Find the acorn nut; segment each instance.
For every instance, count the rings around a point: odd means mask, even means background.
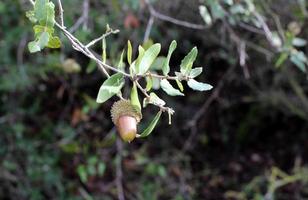
[[[142,114],[136,110],[129,100],[120,100],[116,102],[112,105],[111,111],[111,115],[113,123],[115,124],[119,133],[121,137],[124,141],[130,142],[136,137],[137,131],[137,126],[140,121],[142,117]]]

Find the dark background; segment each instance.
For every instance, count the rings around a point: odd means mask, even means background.
[[[172,120],[172,125],[168,126],[168,116],[164,114],[158,126],[148,138],[136,140],[129,144],[119,141],[110,118],[110,107],[116,98],[100,105],[95,103],[97,92],[105,78],[90,60],[73,49],[67,39],[59,31],[63,44],[60,50],[46,49],[39,53],[30,54],[26,44],[33,39],[32,26],[24,13],[32,7],[27,0],[5,0],[0,3],[0,199],[105,199],[144,199],[148,200],[163,199],[185,200],[192,199],[293,200],[308,199],[308,182],[307,159],[308,153],[307,124],[308,114],[307,75],[288,59],[278,68],[274,66],[280,54],[279,50],[269,43],[261,26],[258,33],[246,29],[239,23],[230,23],[230,16],[215,20],[212,25],[201,30],[185,27],[155,18],[149,39],[162,44],[162,54],[166,56],[170,42],[174,39],[179,43],[171,61],[172,66],[177,66],[192,47],[197,46],[199,51],[195,66],[202,66],[205,72],[197,79],[215,86],[207,92],[194,92],[185,85],[185,97],[170,97],[160,90],[156,91],[176,112]],[[75,25],[74,35],[85,44],[105,32],[106,23],[122,32],[107,38],[108,62],[115,63],[128,40],[132,40],[135,56],[138,44],[142,44],[150,13],[145,2],[136,0],[88,1],[89,11],[85,10],[86,0],[64,0],[63,4],[65,24],[69,29]],[[264,18],[271,31],[277,31],[278,23],[283,35],[300,29],[296,37],[308,39],[307,18],[307,6],[303,7],[304,0],[255,0],[256,9]],[[157,0],[151,2],[156,11],[174,18],[205,26],[198,7],[211,1]],[[68,72],[63,64],[68,57],[75,60],[81,70],[75,73]],[[247,58],[245,64],[240,64],[239,45],[245,41]],[[154,106],[144,109],[145,122],[158,111]],[[253,26],[244,20],[245,16],[232,14],[239,22]],[[295,48],[307,54],[307,45]],[[102,51],[99,44],[94,49],[99,55]],[[234,0],[234,4],[246,5],[244,1]],[[84,16],[79,26],[75,26],[80,16]],[[175,67],[171,71],[179,70]]]

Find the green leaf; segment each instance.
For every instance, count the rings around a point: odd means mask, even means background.
[[[181,73],[185,75],[188,75],[190,72],[192,68],[193,64],[196,59],[198,52],[197,48],[195,46],[184,58],[181,63],[180,68],[181,66]]]
[[[306,45],[307,43],[307,41],[301,38],[294,38],[292,41],[293,46],[300,47],[302,47]]]
[[[306,68],[305,63],[307,63],[307,59],[304,53],[302,52],[295,52],[297,53],[293,53],[290,58],[290,61],[298,67],[302,72],[306,72]]]
[[[226,14],[224,10],[220,4],[219,1],[211,1],[210,4],[211,13],[212,13],[214,19],[222,19]]]
[[[46,47],[49,41],[49,37],[50,37],[48,32],[41,32],[36,41],[33,41],[28,44],[29,51],[32,53],[38,52],[39,51],[45,47],[45,45]]]
[[[180,82],[182,81],[176,80],[176,82],[181,92],[185,91],[184,90],[183,84]]]
[[[192,69],[189,75],[191,78],[194,78],[198,76],[202,73],[203,69],[202,67],[198,67],[193,69]]]
[[[44,19],[44,18],[46,15],[46,5],[48,2],[48,0],[35,0],[34,9],[34,13],[36,18],[40,20]]]
[[[199,5],[199,12],[202,17],[204,21],[207,25],[211,25],[212,23],[212,19],[210,14],[208,10],[205,6],[201,5],[200,7]]]
[[[188,84],[188,86],[194,90],[200,91],[204,91],[211,90],[213,87],[211,85],[204,83],[198,82],[193,79],[191,79],[187,82]]]
[[[143,47],[139,45],[138,48],[138,58],[133,62],[132,66],[135,73],[138,73],[139,71],[139,65],[143,56],[144,56],[145,51]]]
[[[142,46],[145,50],[146,50],[151,47],[154,43],[152,39],[149,39],[143,43]]]
[[[124,70],[125,65],[123,61],[123,57],[124,57],[125,50],[123,49],[121,54],[120,57],[117,67],[118,69],[123,70]]]
[[[87,174],[86,167],[83,165],[79,165],[77,169],[77,172],[80,178],[83,183],[87,182],[88,175]]]
[[[161,80],[160,84],[162,89],[169,95],[172,96],[184,96],[184,94],[180,92],[180,91],[176,89],[165,79]]]
[[[132,62],[132,46],[130,40],[128,40],[127,44],[128,42],[127,46],[128,45],[127,49],[128,47],[127,52],[127,60],[130,66]]]
[[[44,48],[44,47],[55,48],[59,48],[61,45],[60,39],[58,37],[54,37],[53,35],[54,31],[55,17],[55,7],[53,3],[48,0],[36,0],[32,11],[27,12],[27,16],[31,21],[35,23],[39,22],[39,24],[36,24],[33,28],[35,37],[35,41],[31,43],[28,45],[30,50],[30,52],[36,52]],[[38,49],[38,45],[39,47],[41,49]]]
[[[170,45],[169,48],[167,57],[163,65],[162,70],[164,75],[168,75],[169,71],[170,73],[170,68],[169,64],[171,57],[172,53],[173,53],[177,46],[177,42],[174,40],[173,40]]]
[[[160,98],[153,92],[151,93],[150,94],[150,98],[145,98],[143,102],[143,107],[145,107],[148,105],[146,104],[151,104],[160,106],[164,106],[166,104],[165,101]]]
[[[35,35],[35,36],[39,36],[39,34],[43,32],[48,32],[51,36],[54,32],[54,28],[44,26],[40,25],[35,25],[33,28]]]
[[[139,100],[137,87],[135,83],[134,83],[131,91],[130,98],[131,103],[138,111],[139,112],[141,113],[141,105]]]
[[[39,20],[40,25],[48,26],[49,27],[53,27],[55,22],[55,5],[51,2],[48,1],[50,0],[36,0],[34,6],[34,14],[35,18]]]
[[[224,2],[230,6],[234,4],[233,0],[224,0]]]
[[[153,84],[152,88],[156,90],[160,89],[160,79],[158,78],[152,77],[153,83]]]
[[[48,42],[47,47],[52,48],[60,48],[61,46],[61,42],[59,38],[60,37],[54,36],[50,38]]]
[[[47,32],[43,32],[39,37],[38,41],[37,42],[37,43],[40,47],[42,49],[46,46],[47,46],[49,39],[49,33]]]
[[[150,135],[156,126],[161,116],[162,112],[160,111],[159,111],[149,125],[142,133],[140,136],[141,137],[146,137]]]
[[[99,164],[98,162],[97,171],[99,176],[103,176],[105,172],[106,168],[106,167],[105,163],[100,162]]]
[[[153,70],[159,71],[157,70],[162,70],[162,68],[166,59],[166,57],[160,56],[158,56],[152,64],[150,68],[150,70],[154,71]]]
[[[91,165],[87,165],[87,169],[86,169],[88,174],[90,175],[88,176],[94,176],[96,174],[96,170],[95,166]]]
[[[284,53],[281,53],[275,64],[275,67],[278,67],[282,65],[287,59],[289,55],[287,52],[282,52]]]
[[[153,85],[153,81],[152,77],[146,77],[146,91],[150,91],[152,89]]]
[[[30,52],[30,53],[34,53],[40,51],[41,49],[39,45],[38,45],[36,41],[33,41],[31,42],[28,43],[28,48]]]
[[[35,16],[35,14],[33,10],[29,11],[26,12],[26,17],[33,23],[37,23],[38,20],[37,19]]]
[[[96,101],[98,103],[103,103],[116,94],[119,93],[124,85],[124,78],[122,74],[121,73],[117,73],[113,75],[106,80],[104,82],[100,88],[99,91]]]
[[[89,165],[96,165],[98,161],[97,157],[93,156],[89,158],[88,161],[87,161]]]
[[[96,64],[95,61],[94,61],[91,59],[86,69],[86,73],[89,74],[93,72],[96,68]]]
[[[138,73],[142,75],[146,73],[149,69],[152,64],[158,55],[161,49],[161,45],[157,43],[157,44],[152,45],[149,49],[147,49],[141,59],[141,61],[139,65],[138,66]]]
[[[246,9],[245,7],[244,9],[244,6],[240,4],[236,4],[230,7],[230,12],[234,15],[243,14],[248,11]]]

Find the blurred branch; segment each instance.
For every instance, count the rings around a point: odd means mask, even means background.
[[[146,30],[144,36],[143,42],[145,42],[149,39],[150,33],[154,22],[154,18],[151,14],[151,16],[148,22]]]
[[[262,28],[264,31],[266,37],[268,41],[273,47],[277,48],[281,47],[280,46],[274,43],[273,40],[273,35],[269,27],[266,23],[262,16],[258,13],[257,12],[253,12],[253,13],[256,18],[260,23],[262,27]]]
[[[83,10],[82,14],[78,19],[74,25],[68,30],[72,33],[73,33],[82,25],[80,24],[84,24],[84,28],[85,27],[87,26],[85,25],[88,19],[89,7],[89,0],[84,0],[83,5],[83,9],[81,10]]]
[[[63,11],[64,13],[62,4],[61,0],[58,0],[59,10],[61,24],[61,26],[65,27],[64,26],[64,22],[63,13]]]
[[[21,76],[23,79],[27,79],[28,78],[27,75],[25,68],[23,65],[24,58],[24,54],[25,48],[27,44],[27,38],[28,40],[27,32],[25,35],[24,33],[18,45],[17,54],[17,63],[19,70],[20,74],[21,72]]]
[[[243,73],[246,79],[248,79],[250,77],[249,72],[246,65],[247,54],[246,51],[246,45],[245,41],[240,38],[235,32],[229,24],[225,21],[224,22],[224,26],[225,24],[226,28],[230,35],[231,41],[232,39],[235,43],[237,47],[237,49],[239,56],[239,63],[243,70]]]
[[[86,200],[93,200],[93,199],[89,193],[83,188],[80,188],[78,189],[81,196]]]
[[[193,29],[197,29],[199,30],[206,29],[207,27],[201,24],[197,24],[181,20],[176,19],[172,17],[162,14],[156,11],[149,1],[150,0],[145,0],[145,2],[150,12],[151,16],[153,16],[158,19],[165,21],[181,26]]]
[[[246,44],[243,40],[242,42],[241,40],[240,45],[238,45],[239,57],[239,61],[240,65],[243,69],[244,76],[247,80],[248,79],[250,78],[250,74],[246,64],[246,61],[248,56],[246,52]]]
[[[124,193],[122,180],[123,178],[122,164],[122,160],[123,144],[120,138],[118,137],[117,136],[116,144],[117,152],[116,169],[116,183],[118,198],[120,200],[125,200],[125,196]]]
[[[231,66],[224,74],[218,83],[211,95],[207,100],[201,107],[193,116],[190,121],[186,124],[186,128],[191,129],[191,133],[189,137],[186,141],[182,150],[182,152],[184,152],[190,149],[191,147],[192,142],[197,133],[197,127],[196,127],[199,120],[205,113],[209,107],[218,97],[220,93],[220,92],[224,85],[227,79],[230,78],[231,73],[232,73],[236,66],[235,64]]]

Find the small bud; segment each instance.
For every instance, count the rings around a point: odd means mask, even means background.
[[[137,125],[140,121],[142,117],[141,113],[136,110],[129,100],[120,100],[116,102],[115,102],[111,109],[111,112],[112,120],[116,126],[119,133],[121,137],[124,141],[130,142],[136,137],[137,131]]]

